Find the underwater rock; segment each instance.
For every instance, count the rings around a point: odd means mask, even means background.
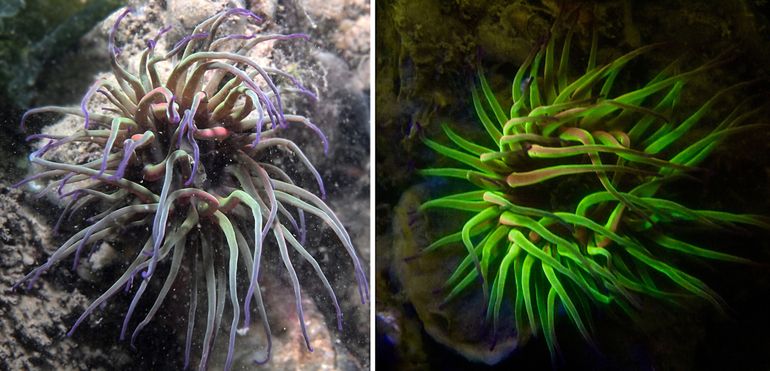
[[[485,299],[481,290],[467,290],[456,299],[447,303],[443,302],[447,293],[443,286],[455,267],[466,253],[461,245],[448,246],[433,252],[420,254],[421,249],[425,247],[451,225],[451,215],[445,214],[445,218],[433,218],[442,221],[441,225],[430,225],[427,216],[418,210],[421,203],[429,199],[428,187],[416,186],[405,192],[395,210],[393,226],[393,271],[401,285],[405,294],[415,309],[427,332],[438,342],[454,350],[470,360],[491,365],[498,363],[516,349],[519,339],[513,324],[513,313],[510,305],[504,304],[500,312],[501,320],[497,333],[492,332],[492,324],[485,320],[486,314]]]
[[[118,344],[107,345],[102,349],[95,348],[92,343],[79,342],[70,338],[61,338],[61,334],[66,331],[67,324],[60,320],[84,309],[89,300],[78,290],[73,291],[56,283],[43,280],[35,295],[21,296],[11,292],[10,288],[16,280],[48,254],[53,246],[50,231],[45,222],[23,205],[25,196],[21,190],[13,189],[4,180],[0,180],[0,319],[0,366],[0,370],[33,370],[42,369],[101,370],[126,368],[129,359],[125,349],[121,350]]]

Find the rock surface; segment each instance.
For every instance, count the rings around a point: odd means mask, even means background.
[[[30,201],[21,191],[12,188],[4,180],[0,180],[0,319],[0,352],[0,370],[49,369],[96,370],[107,370],[126,365],[129,358],[125,349],[119,349],[115,343],[101,347],[95,342],[82,343],[65,336],[74,318],[88,303],[88,299],[80,292],[45,279],[38,280],[30,291],[24,291],[24,286],[12,291],[13,285],[25,274],[45,260],[55,246],[47,222],[43,220],[33,211],[24,205]],[[59,268],[54,274],[74,279],[74,275],[66,269]]]

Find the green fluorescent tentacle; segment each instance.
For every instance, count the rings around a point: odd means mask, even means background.
[[[696,179],[704,170],[698,168],[724,138],[767,127],[754,121],[767,107],[751,107],[757,97],[744,99],[722,119],[706,120],[723,97],[737,94],[756,83],[752,80],[723,88],[690,113],[681,114],[679,104],[687,83],[725,62],[721,56],[691,70],[680,71],[681,59],[675,60],[637,88],[628,88],[626,66],[665,45],[655,44],[635,49],[606,64],[599,64],[598,32],[594,32],[585,72],[577,76],[570,76],[574,32],[570,28],[560,48],[553,36],[528,55],[512,79],[510,110],[504,110],[482,70],[478,70],[478,84],[470,90],[471,103],[479,121],[478,132],[492,139],[496,148],[476,142],[477,135],[460,135],[448,124],[441,124],[447,145],[428,138],[422,141],[439,156],[455,161],[457,167],[438,167],[419,170],[422,176],[453,178],[469,188],[425,201],[418,210],[432,217],[455,211],[465,219],[456,231],[435,238],[409,261],[439,250],[461,253],[461,259],[441,288],[448,291],[441,305],[452,305],[467,290],[482,289],[487,321],[496,337],[501,328],[503,302],[509,301],[520,345],[532,334],[542,334],[553,356],[558,350],[555,331],[559,306],[586,340],[592,343],[590,309],[614,304],[632,316],[641,305],[640,294],[675,304],[688,294],[700,297],[720,308],[722,301],[704,282],[663,259],[670,254],[752,265],[752,260],[708,246],[698,246],[677,235],[672,225],[687,224],[713,234],[729,229],[743,231],[745,226],[770,230],[770,217],[691,208],[675,200],[675,192],[668,188],[674,181]]]

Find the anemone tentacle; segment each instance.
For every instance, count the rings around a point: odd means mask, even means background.
[[[447,278],[443,287],[444,299],[439,307],[454,303],[465,290],[478,287],[483,291],[487,322],[498,331],[502,304],[510,300],[520,345],[531,334],[542,334],[552,355],[558,351],[554,328],[557,307],[561,307],[584,338],[591,342],[589,307],[616,304],[627,312],[638,306],[638,295],[647,295],[675,302],[685,292],[722,307],[722,299],[703,282],[659,257],[669,252],[715,260],[749,264],[749,259],[692,244],[676,236],[668,226],[684,222],[703,227],[736,228],[741,224],[770,230],[767,217],[712,210],[696,210],[658,195],[659,191],[675,178],[696,177],[700,166],[723,138],[767,125],[743,124],[757,118],[762,109],[734,110],[716,125],[706,126],[703,122],[715,105],[729,95],[755,84],[755,80],[725,87],[684,118],[677,104],[683,87],[694,77],[723,63],[719,57],[693,70],[678,72],[676,61],[638,89],[623,92],[614,84],[625,65],[661,46],[651,45],[636,49],[603,66],[596,63],[597,45],[594,37],[585,73],[573,78],[567,73],[573,32],[569,30],[559,55],[556,51],[556,32],[534,51],[518,69],[511,86],[511,109],[505,112],[481,70],[478,75],[478,84],[471,90],[471,100],[480,125],[481,141],[459,135],[446,124],[441,125],[447,141],[423,138],[424,145],[446,159],[440,167],[421,169],[423,176],[458,178],[471,184],[468,191],[445,195],[422,203],[419,212],[431,213],[435,208],[468,214],[459,230],[429,242],[418,254],[407,259],[407,263],[430,253],[456,246],[463,258]],[[565,184],[586,184],[590,190],[584,195],[565,194],[552,186],[556,178]],[[518,195],[523,188],[547,193],[546,202]],[[694,130],[698,125],[706,128],[705,135]]]
[[[306,247],[306,213],[318,218],[334,232],[351,260],[362,303],[369,301],[368,280],[345,227],[323,200],[327,194],[321,176],[299,145],[281,135],[296,128],[311,130],[319,139],[326,154],[329,142],[319,127],[302,115],[284,113],[284,92],[300,93],[315,101],[316,96],[290,73],[257,63],[246,54],[260,42],[308,39],[305,34],[222,34],[221,25],[229,17],[259,23],[262,19],[246,9],[226,9],[205,20],[163,54],[156,47],[171,27],[163,27],[147,43],[134,69],[117,59],[121,52],[116,39],[120,24],[132,11],[123,9],[109,33],[108,47],[114,80],[101,79],[89,87],[78,108],[48,106],[28,110],[21,119],[22,129],[30,115],[44,113],[75,115],[84,119],[84,127],[68,135],[34,134],[27,141],[47,141],[29,156],[30,162],[43,169],[14,185],[45,182],[37,195],[55,193],[66,205],[58,221],[56,229],[79,211],[90,213],[89,224],[69,238],[44,263],[15,283],[14,289],[25,283],[30,290],[39,277],[53,266],[74,255],[73,267],[77,266],[85,247],[95,242],[131,234],[130,241],[142,241],[126,271],[82,313],[67,333],[70,337],[86,318],[123,289],[134,294],[121,322],[120,339],[124,340],[129,333],[132,346],[141,332],[157,315],[180,274],[190,274],[190,303],[186,332],[184,363],[186,368],[194,360],[192,336],[203,334],[198,365],[201,370],[207,367],[226,307],[230,305],[231,323],[228,331],[225,370],[233,367],[237,334],[244,334],[252,328],[253,300],[266,338],[267,355],[255,363],[268,362],[272,348],[272,337],[260,280],[266,251],[275,251],[289,276],[305,344],[312,351],[301,304],[301,288],[290,254],[296,254],[309,263],[330,297],[335,311],[337,328],[342,328],[342,313],[333,288],[321,266]],[[304,183],[277,165],[274,147],[283,147],[300,160],[317,184],[320,198],[300,186]],[[83,143],[98,146],[100,157],[82,164],[56,160],[51,154],[60,147]],[[142,308],[145,294],[152,291],[152,280],[165,272],[164,280],[149,310]],[[88,108],[97,92],[108,102],[102,114]],[[171,73],[165,80],[158,74],[157,63],[172,61]],[[200,308],[205,311],[205,326],[194,323]],[[136,314],[144,312],[143,319],[132,328]],[[241,268],[248,278],[238,277]]]

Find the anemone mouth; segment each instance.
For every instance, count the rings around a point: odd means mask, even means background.
[[[306,117],[285,113],[282,98],[287,92],[317,98],[290,73],[261,65],[245,54],[257,44],[268,41],[307,38],[301,34],[221,34],[220,25],[229,18],[258,23],[261,19],[246,9],[227,9],[203,21],[165,53],[156,54],[158,41],[170,28],[161,29],[156,37],[147,41],[134,73],[117,62],[120,51],[115,40],[116,31],[131,9],[121,11],[108,37],[114,81],[100,79],[86,92],[79,109],[49,106],[29,110],[22,118],[22,127],[28,116],[46,111],[83,117],[83,128],[66,135],[33,134],[28,140],[42,140],[46,142],[28,158],[44,170],[17,183],[17,187],[35,180],[49,180],[38,193],[55,195],[67,203],[57,226],[76,211],[91,213],[87,226],[72,236],[43,264],[17,282],[14,289],[25,283],[28,290],[51,266],[73,256],[75,268],[85,247],[101,240],[123,235],[127,231],[146,231],[143,238],[134,238],[137,254],[119,279],[87,308],[70,329],[68,336],[94,311],[121,290],[133,290],[133,298],[125,315],[119,338],[134,341],[159,310],[181,271],[191,273],[190,305],[185,352],[185,368],[192,358],[192,338],[195,333],[203,334],[199,368],[205,370],[223,315],[226,300],[232,312],[225,369],[231,369],[237,333],[248,332],[252,325],[252,299],[267,339],[265,358],[257,363],[269,361],[272,337],[260,288],[260,270],[265,249],[274,248],[289,277],[296,301],[297,314],[307,349],[312,351],[301,304],[301,286],[290,256],[298,257],[310,264],[327,292],[336,313],[338,329],[342,327],[342,315],[333,288],[315,258],[306,250],[306,216],[320,221],[334,232],[351,260],[362,304],[370,298],[366,276],[345,226],[323,200],[326,192],[320,175],[298,145],[281,134],[300,126],[316,133],[325,150],[328,146],[325,134]],[[73,163],[49,158],[53,149],[79,142],[98,146],[102,156],[84,163]],[[160,265],[169,266],[158,295],[142,321],[129,332],[141,300],[153,278],[158,279]],[[317,184],[313,192],[303,189],[276,160],[288,156],[296,158]],[[207,302],[205,330],[195,324],[199,290],[205,293]],[[109,103],[102,113],[88,111],[88,103],[99,92]],[[161,77],[157,68],[159,62],[174,61],[168,77]],[[280,89],[273,79],[287,79],[293,86]],[[247,275],[246,285],[239,284],[238,273]]]
[[[552,355],[558,353],[554,329],[557,310],[561,307],[586,340],[591,342],[590,308],[615,304],[632,316],[641,294],[676,303],[684,295],[698,296],[721,308],[721,299],[704,282],[669,263],[665,257],[674,254],[740,263],[752,263],[746,258],[690,244],[671,233],[673,224],[686,224],[719,230],[739,228],[740,224],[766,229],[770,228],[767,217],[710,210],[696,210],[660,195],[673,180],[697,176],[699,166],[725,137],[766,126],[751,123],[765,107],[751,108],[751,99],[745,100],[719,121],[704,126],[705,117],[722,99],[754,84],[753,80],[726,87],[684,117],[678,102],[683,88],[693,78],[723,63],[719,57],[693,70],[681,72],[675,61],[638,89],[622,91],[614,84],[626,64],[661,46],[652,44],[632,51],[604,65],[596,64],[597,38],[593,40],[585,73],[574,77],[569,74],[569,58],[573,33],[570,29],[561,48],[557,48],[555,35],[541,44],[518,69],[511,86],[511,109],[503,109],[481,70],[471,100],[486,139],[477,142],[455,132],[449,125],[441,125],[448,144],[427,138],[422,141],[451,165],[420,170],[424,176],[454,178],[467,182],[467,192],[451,194],[422,203],[418,210],[435,217],[434,209],[453,210],[468,215],[459,230],[429,242],[414,258],[456,245],[463,256],[442,286],[443,306],[457,301],[466,290],[480,287],[484,300],[486,323],[495,333],[500,326],[500,310],[507,305],[514,310],[515,332],[521,345],[529,334],[543,335]],[[550,34],[558,35],[556,25]]]

